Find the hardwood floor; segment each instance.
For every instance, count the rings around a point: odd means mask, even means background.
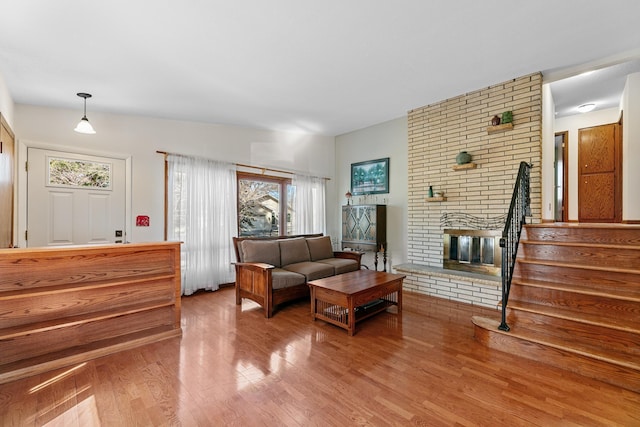
[[[640,425],[640,395],[573,373],[487,348],[474,340],[471,316],[493,314],[490,310],[404,292],[402,317],[386,312],[360,323],[355,336],[349,337],[343,329],[310,318],[308,301],[286,305],[269,320],[257,305],[247,300],[237,307],[233,288],[214,292],[200,293],[182,299],[182,338],[174,338],[0,386],[0,417],[2,426],[94,426],[169,425],[200,426],[225,425],[252,426],[406,425],[427,426],[454,425],[538,425],[543,426]]]

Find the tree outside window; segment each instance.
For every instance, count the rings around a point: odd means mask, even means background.
[[[244,173],[238,173],[238,236],[256,236],[260,237],[275,236],[283,234],[290,234],[291,207],[289,202],[292,189],[290,179],[272,176],[268,176]]]

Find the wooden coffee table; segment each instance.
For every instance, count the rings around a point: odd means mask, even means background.
[[[402,306],[402,283],[405,275],[367,270],[360,270],[308,282],[311,295],[311,312],[313,320],[319,319],[346,329],[350,336],[354,335],[356,323],[387,309],[391,305],[397,306],[397,313],[400,314]]]

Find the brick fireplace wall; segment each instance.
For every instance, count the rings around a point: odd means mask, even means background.
[[[492,306],[500,296],[495,289],[495,282],[479,280],[480,287],[489,285],[490,289],[478,289],[477,296],[467,281],[446,275],[442,277],[434,276],[429,268],[438,269],[442,267],[443,235],[440,219],[442,214],[461,212],[485,218],[493,218],[507,213],[520,161],[533,162],[531,177],[531,200],[534,222],[539,222],[541,217],[541,133],[542,111],[542,76],[538,73],[511,80],[434,104],[412,110],[408,114],[408,163],[409,167],[408,198],[408,253],[409,267],[402,272],[412,272],[405,282],[408,289],[462,301]],[[492,117],[508,110],[513,111],[513,128],[498,132],[488,132]],[[456,156],[461,150],[472,154],[472,162],[478,166],[474,169],[454,170]],[[429,185],[436,191],[444,191],[445,202],[426,202]],[[417,269],[425,274],[414,274]]]

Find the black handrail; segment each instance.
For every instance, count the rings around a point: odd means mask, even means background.
[[[502,250],[502,314],[501,323],[498,328],[504,331],[509,331],[510,329],[506,322],[506,313],[508,300],[513,274],[519,241],[523,225],[526,223],[526,216],[531,216],[530,201],[530,172],[532,165],[525,162],[521,162],[519,168],[508,214],[500,242]]]

